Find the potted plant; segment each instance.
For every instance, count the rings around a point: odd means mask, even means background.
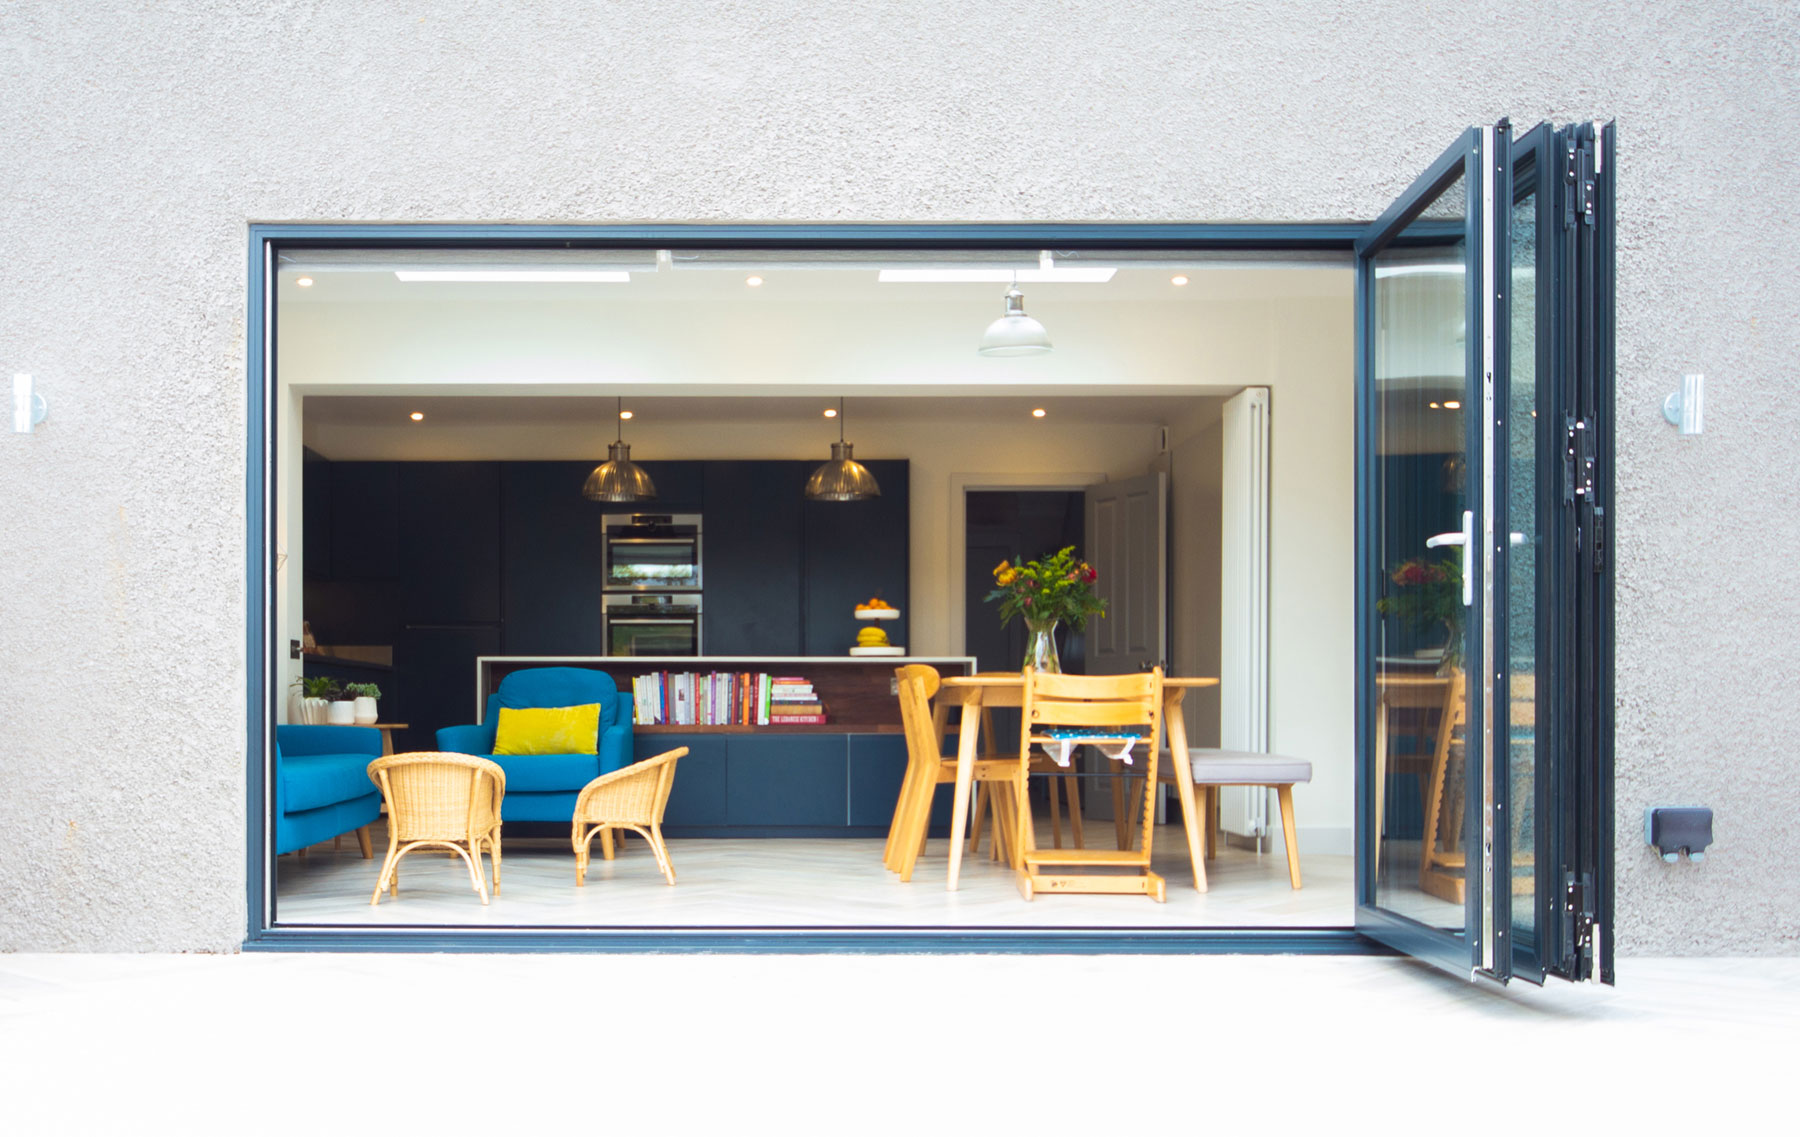
[[[338,682],[330,677],[315,676],[296,679],[293,685],[301,690],[295,711],[290,713],[290,718],[301,724],[320,724],[328,721],[330,702],[338,697]]]
[[[358,725],[371,725],[378,721],[378,713],[377,700],[382,696],[379,687],[373,683],[350,683],[345,685],[344,691],[353,698],[354,710],[354,722]]]
[[[1002,560],[993,571],[997,586],[985,599],[989,602],[999,601],[1003,627],[1016,615],[1024,619],[1029,633],[1024,664],[1039,671],[1060,672],[1060,661],[1055,641],[1056,625],[1066,622],[1072,630],[1081,632],[1090,616],[1105,614],[1105,602],[1094,593],[1097,571],[1075,556],[1075,548],[1069,545],[1054,554],[1028,562]]]

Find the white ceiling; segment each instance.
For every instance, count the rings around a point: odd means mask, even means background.
[[[1171,424],[1205,416],[1216,401],[1199,399],[1192,393],[1170,393],[1147,396],[1090,395],[1086,396],[964,396],[951,401],[938,397],[856,397],[845,400],[844,420],[851,432],[887,424],[953,421],[1013,427],[1034,422],[1033,408],[1046,410],[1045,422],[1105,424]],[[585,428],[604,438],[614,431],[615,399],[602,397],[410,396],[311,396],[304,403],[308,428],[391,425],[395,429],[471,427]],[[731,397],[639,397],[624,400],[634,418],[624,426],[626,436],[662,425],[686,423],[798,424],[817,423],[829,433],[822,411],[838,404],[832,399],[765,396]],[[414,411],[426,415],[421,424],[409,419]]]

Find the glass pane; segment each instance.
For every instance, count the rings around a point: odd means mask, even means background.
[[[1516,194],[1510,216],[1511,244],[1511,320],[1507,442],[1508,498],[1504,505],[1505,528],[1509,535],[1507,559],[1507,629],[1509,669],[1505,719],[1512,821],[1512,922],[1515,948],[1529,951],[1535,946],[1535,779],[1539,749],[1538,704],[1539,622],[1538,560],[1546,537],[1539,499],[1539,442],[1536,303],[1538,290],[1537,201],[1532,168],[1525,164],[1515,171]]]
[[[1468,195],[1461,176],[1373,259],[1375,440],[1373,513],[1378,623],[1375,636],[1377,825],[1376,905],[1442,929],[1464,928],[1465,824],[1465,683],[1462,664],[1467,609],[1462,604],[1463,551],[1457,544],[1431,541],[1452,534],[1459,542],[1472,491],[1465,437],[1467,292],[1471,267],[1462,218]]]

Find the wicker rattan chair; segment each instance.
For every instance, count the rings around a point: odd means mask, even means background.
[[[614,830],[631,830],[645,837],[669,886],[675,884],[675,873],[659,828],[672,787],[677,760],[689,752],[682,746],[595,779],[580,791],[574,810],[571,841],[576,855],[576,884],[584,887],[592,840],[596,834],[601,837],[603,859],[614,859]]]
[[[437,752],[408,752],[380,758],[368,764],[368,775],[379,787],[387,807],[389,848],[370,904],[378,904],[383,889],[397,897],[397,867],[401,857],[420,847],[446,848],[466,861],[472,884],[485,906],[490,898],[480,857],[485,844],[493,863],[493,892],[499,891],[501,866],[500,819],[506,779],[502,768],[489,759],[469,755]]]

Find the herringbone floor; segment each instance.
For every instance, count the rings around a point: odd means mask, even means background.
[[[1319,927],[1352,923],[1352,870],[1349,856],[1303,856],[1304,889],[1290,889],[1283,853],[1223,848],[1209,867],[1209,892],[1196,893],[1177,827],[1159,826],[1155,866],[1168,880],[1168,902],[1160,905],[1144,897],[1093,895],[1042,896],[1028,904],[1018,894],[1010,870],[982,854],[964,857],[960,890],[946,891],[946,841],[932,839],[909,884],[883,868],[880,839],[683,839],[669,842],[678,885],[665,885],[644,842],[631,836],[614,862],[602,861],[597,841],[586,887],[575,888],[573,854],[563,842],[517,840],[503,846],[502,888],[487,907],[480,905],[462,861],[439,854],[412,853],[401,864],[399,896],[369,904],[386,838],[377,825],[375,861],[361,860],[353,840],[278,859],[277,921],[282,924],[414,924],[503,926]]]

